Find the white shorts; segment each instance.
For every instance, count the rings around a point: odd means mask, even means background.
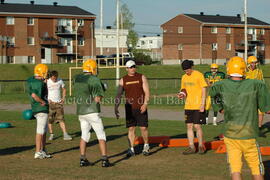
[[[38,114],[34,115],[35,119],[36,117],[37,123],[36,133],[39,134],[43,135],[44,134],[47,132],[48,124],[48,114],[46,113],[36,113]]]
[[[103,124],[101,119],[99,115],[99,113],[90,113],[92,114],[80,115],[79,114],[79,119],[82,133],[81,137],[85,142],[89,142],[91,134],[90,133],[91,128],[93,127],[94,130],[99,141],[100,140],[105,140],[106,142],[106,137]]]

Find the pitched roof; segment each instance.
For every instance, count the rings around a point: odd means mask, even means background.
[[[22,4],[0,3],[0,14],[10,13],[17,14],[30,14],[49,15],[59,15],[78,16],[82,16],[91,17],[96,16],[92,13],[87,11],[80,8],[76,6],[68,6],[52,5],[48,5],[28,4]]]
[[[241,20],[240,14],[239,16],[228,16],[214,15],[210,15],[192,14],[183,14],[185,15],[192,18],[204,23],[208,23],[223,24],[245,24]],[[251,25],[258,25],[269,26],[270,24],[264,22],[252,17],[248,17],[248,24]]]

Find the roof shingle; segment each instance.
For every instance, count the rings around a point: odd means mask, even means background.
[[[185,15],[192,18],[204,23],[208,23],[223,24],[243,24],[245,23],[241,21],[241,17],[233,16],[228,16],[212,15],[208,15],[190,14],[183,14]],[[270,24],[267,23],[259,20],[255,18],[249,17],[248,18],[248,24],[251,25],[270,25]]]
[[[7,13],[14,13],[18,14],[22,13],[23,14],[27,13],[32,14],[40,14],[51,15],[55,14],[66,15],[85,16],[96,16],[92,13],[87,11],[80,8],[76,6],[68,6],[52,5],[48,5],[28,4],[19,4],[3,3],[5,4],[0,4],[0,14]]]

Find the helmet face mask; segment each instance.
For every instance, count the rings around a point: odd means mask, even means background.
[[[211,68],[211,72],[214,74],[217,73],[218,69],[216,68]]]
[[[249,63],[247,64],[257,63],[258,61],[258,59],[254,56],[249,56],[247,62]]]
[[[212,73],[212,74],[216,74],[218,70],[219,66],[217,64],[213,63],[212,65],[211,63],[210,69]]]

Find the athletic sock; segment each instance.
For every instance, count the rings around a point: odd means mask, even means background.
[[[107,160],[108,159],[107,155],[105,155],[101,157],[101,160]]]
[[[86,159],[86,155],[81,155],[80,158],[81,160],[85,160]]]
[[[131,151],[134,152],[134,147],[130,147]]]
[[[145,146],[143,147],[147,147],[148,146],[149,148],[149,144],[148,143],[143,145]]]

